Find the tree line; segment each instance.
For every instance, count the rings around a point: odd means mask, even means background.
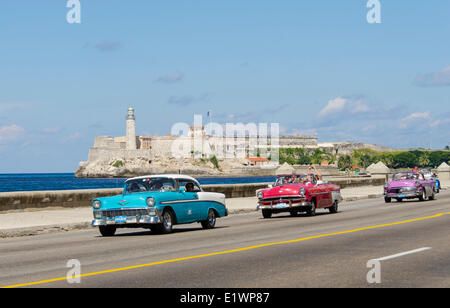
[[[374,163],[383,162],[387,167],[396,169],[403,168],[412,168],[416,167],[425,168],[436,168],[444,162],[450,162],[450,151],[446,149],[441,151],[432,151],[421,149],[406,151],[379,152],[371,149],[362,149],[354,150],[352,154],[346,155],[335,154],[319,149],[309,151],[303,148],[290,148],[286,149],[281,149],[279,154],[280,164],[287,163],[291,165],[301,165],[320,164],[327,161],[330,164],[338,163],[338,168],[342,170],[351,169],[355,166],[365,168]]]

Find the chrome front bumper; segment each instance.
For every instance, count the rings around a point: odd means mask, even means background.
[[[309,207],[313,205],[312,202],[306,201],[299,202],[295,203],[291,203],[287,200],[286,203],[281,203],[270,205],[264,205],[260,204],[257,206],[257,210],[269,209],[274,210],[287,210],[292,209],[305,207]]]
[[[92,227],[111,225],[121,226],[132,225],[140,225],[157,224],[161,223],[161,219],[157,216],[153,216],[148,215],[144,216],[136,217],[137,216],[124,217],[121,219],[114,218],[104,217],[98,219],[94,219],[91,224]]]
[[[414,189],[406,189],[404,190],[400,190],[397,192],[385,192],[385,197],[392,198],[414,198],[422,196],[423,192],[422,190]]]
[[[412,198],[419,197],[423,194],[421,193],[389,193],[385,195],[385,196],[389,198]]]

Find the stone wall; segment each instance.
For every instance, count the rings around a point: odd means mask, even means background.
[[[115,149],[95,148],[91,148],[89,152],[88,162],[97,162],[95,161],[107,162],[117,160],[123,160],[136,159],[143,158],[151,160],[153,158],[153,154],[152,150],[137,150]]]
[[[294,136],[296,135],[292,136],[280,136],[279,141],[279,146],[283,148],[293,147],[300,146],[316,146],[318,145],[317,141],[318,137],[316,136],[308,136],[302,135]]]

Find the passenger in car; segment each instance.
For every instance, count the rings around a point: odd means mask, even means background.
[[[315,176],[314,174],[314,179],[317,185],[318,184],[322,184],[324,183],[323,178],[323,177],[319,171],[318,171],[314,165],[308,168],[308,173],[310,170],[314,170]]]

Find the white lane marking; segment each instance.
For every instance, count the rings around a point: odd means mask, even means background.
[[[378,261],[383,261],[400,257],[407,255],[416,253],[424,251],[429,250],[432,248],[430,247],[423,247],[425,248],[421,248],[413,250],[400,253],[393,255],[380,258],[376,259],[372,259]]]

